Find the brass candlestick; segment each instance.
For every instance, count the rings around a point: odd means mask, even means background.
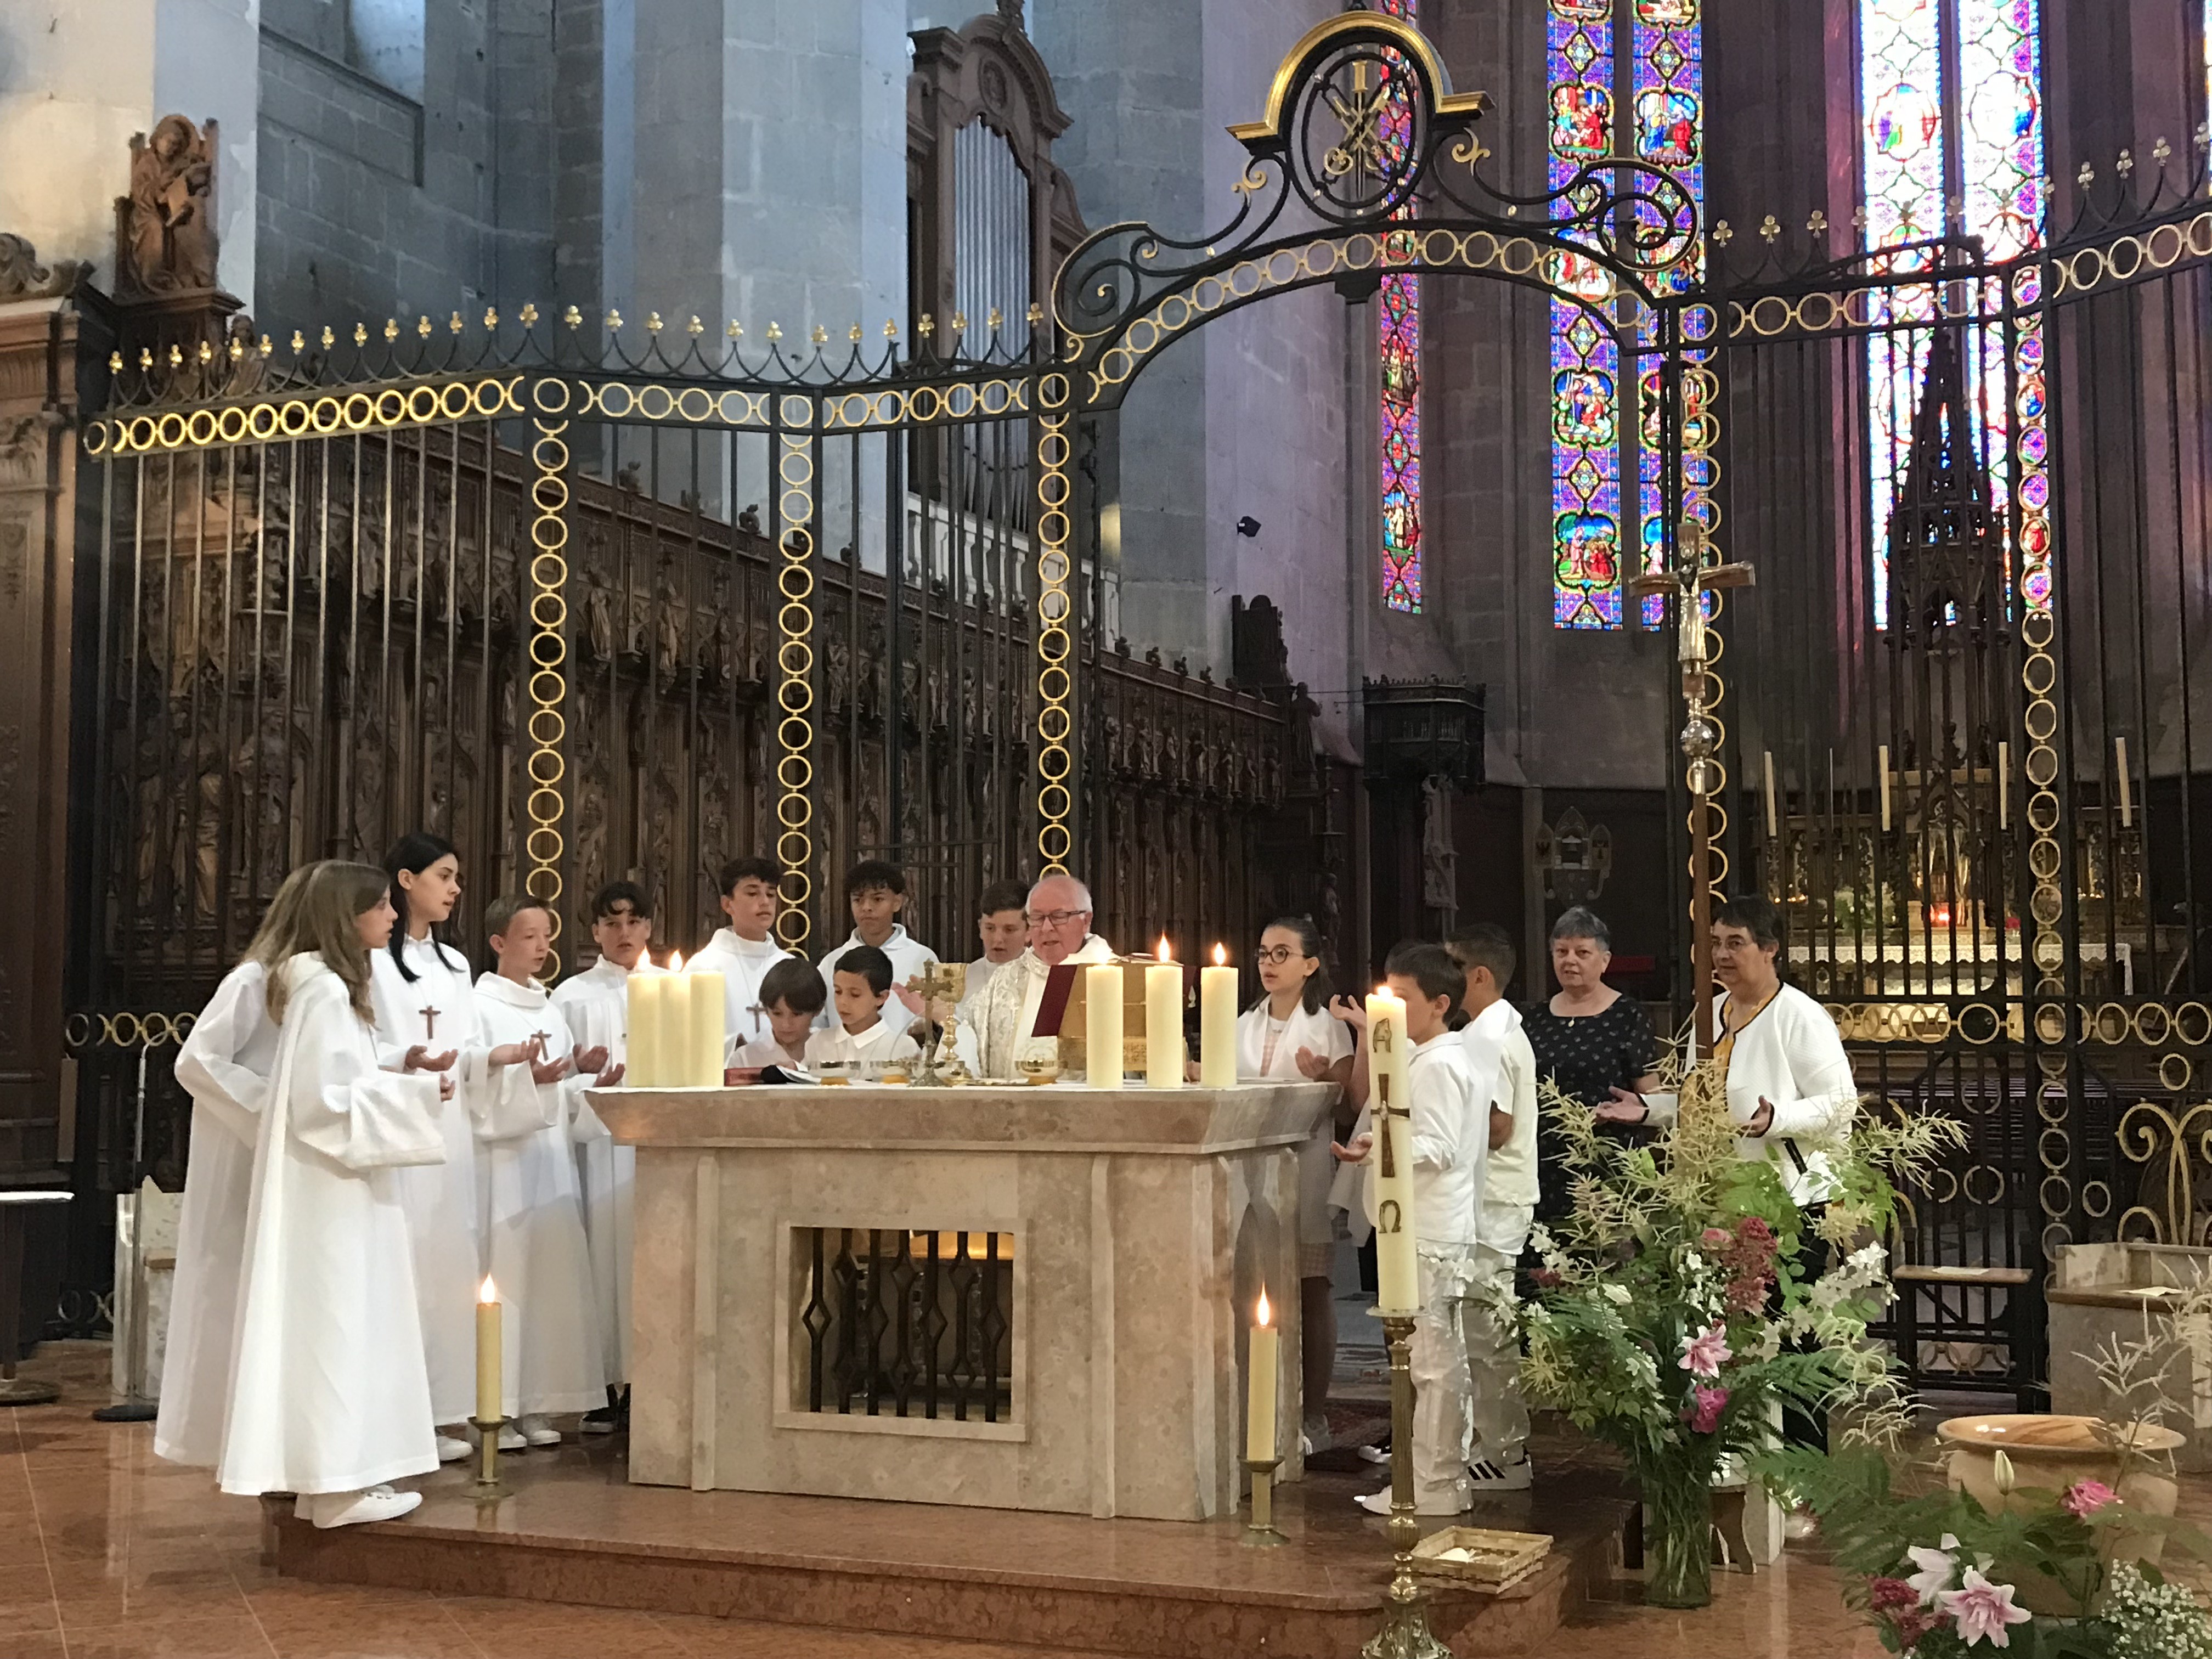
[[[1362,1649],[1363,1659],[1450,1659],[1450,1650],[1431,1632],[1425,1618],[1425,1596],[1413,1575],[1412,1552],[1420,1535],[1414,1512],[1411,1455],[1414,1402],[1408,1349],[1415,1320],[1411,1316],[1385,1315],[1382,1316],[1389,1348],[1391,1381],[1392,1499],[1389,1533],[1395,1553],[1394,1575],[1386,1594],[1387,1605],[1382,1627]]]
[[[511,1420],[502,1416],[489,1419],[472,1418],[468,1419],[479,1433],[479,1471],[473,1487],[473,1496],[478,1502],[495,1502],[507,1495],[510,1489],[498,1479],[497,1466],[500,1435]]]
[[[1279,1467],[1280,1458],[1248,1459],[1244,1462],[1251,1480],[1250,1516],[1242,1542],[1250,1547],[1276,1547],[1288,1541],[1272,1522],[1272,1492],[1273,1472]]]

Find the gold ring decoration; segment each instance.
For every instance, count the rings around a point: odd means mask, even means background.
[[[777,611],[777,787],[778,860],[782,868],[776,935],[787,949],[801,950],[811,932],[811,803],[805,787],[812,779],[813,632],[814,465],[811,431],[816,422],[811,404],[793,421],[788,405],[801,400],[786,397],[780,403],[787,424],[802,429],[777,432],[778,514],[787,526],[777,544],[782,561],[776,580],[785,600]]]
[[[73,1053],[103,1048],[139,1051],[180,1046],[197,1022],[197,1013],[190,1011],[174,1012],[122,1011],[105,1012],[78,1011],[66,1016],[64,1030],[64,1047]]]
[[[527,694],[531,703],[526,726],[532,745],[525,764],[531,784],[524,803],[529,823],[525,848],[530,864],[523,884],[527,893],[542,902],[549,915],[555,946],[543,971],[548,981],[559,975],[565,809],[565,720],[568,566],[564,553],[569,534],[566,514],[571,495],[565,474],[571,456],[564,438],[569,422],[534,412],[532,460],[530,584]],[[566,409],[568,387],[561,380],[541,380],[532,387],[533,408],[540,410]]]
[[[370,433],[451,423],[471,415],[487,417],[524,413],[513,394],[520,380],[489,378],[416,381],[337,396],[319,394],[270,398],[166,411],[156,416],[116,414],[87,421],[84,439],[88,453],[114,456],[226,448],[283,437]]]
[[[1047,373],[1038,382],[1036,569],[1038,582],[1036,763],[1037,848],[1042,862],[1040,874],[1066,874],[1073,851],[1072,792],[1066,786],[1074,768],[1071,747],[1073,643],[1069,544],[1072,525],[1065,507],[1071,496],[1070,381],[1065,374]]]

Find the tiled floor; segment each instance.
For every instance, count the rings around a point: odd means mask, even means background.
[[[683,1655],[836,1659],[1045,1659],[1040,1650],[823,1632],[774,1625],[600,1610],[559,1604],[335,1588],[280,1580],[260,1565],[259,1516],[254,1502],[218,1496],[204,1473],[173,1468],[152,1456],[148,1427],[96,1425],[88,1413],[105,1401],[106,1348],[46,1347],[25,1370],[64,1382],[60,1404],[0,1413],[0,1659],[679,1659]],[[1717,1575],[1715,1606],[1691,1614],[1646,1610],[1632,1599],[1588,1606],[1544,1650],[1544,1659],[1872,1659],[1882,1650],[1840,1606],[1834,1574],[1815,1560],[1796,1556],[1757,1576]]]

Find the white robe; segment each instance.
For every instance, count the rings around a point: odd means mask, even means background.
[[[895,924],[886,942],[879,947],[891,962],[893,986],[902,987],[928,966],[935,965],[939,959],[933,949],[912,939],[902,924]],[[863,944],[857,929],[846,940],[823,955],[818,969],[830,999],[815,1021],[817,1030],[825,1030],[836,1024],[834,972],[837,963],[846,953]],[[763,1020],[760,1035],[768,1030]]]
[[[599,1317],[572,1133],[586,1079],[572,1077],[512,1097],[533,1108],[502,1120],[487,1115],[475,1125],[486,1175],[483,1212],[489,1269],[503,1310],[503,1413],[508,1416],[589,1411],[605,1405],[606,1373],[603,1326]],[[568,1057],[574,1048],[566,1023],[552,1012],[545,988],[487,973],[477,982],[477,1016],[489,1043],[524,1042],[544,1032],[547,1059]]]
[[[612,1382],[625,1382],[629,1374],[635,1148],[616,1144],[587,1103],[579,1100],[574,1131],[580,1158],[586,1235],[592,1263],[596,1304],[602,1325],[605,1368]],[[590,969],[562,981],[551,994],[551,1006],[562,1016],[578,1048],[607,1047],[611,1061],[626,1061],[629,971],[604,957]],[[636,973],[664,972],[641,956]]]
[[[455,1109],[441,1115],[447,1155],[443,1164],[403,1171],[398,1188],[409,1222],[433,1404],[438,1424],[460,1424],[472,1413],[475,1400],[475,1307],[484,1272],[477,1151],[471,1124],[491,1108],[484,1091],[534,1088],[526,1068],[507,1067],[494,1077],[485,1065],[490,1044],[483,1038],[465,962],[457,951],[412,939],[406,943],[409,965],[418,976],[411,984],[400,975],[388,949],[371,952],[377,1042],[382,1064],[397,1068],[407,1050],[419,1043],[434,1054],[457,1050]]]
[[[726,1020],[725,1065],[738,1047],[769,1034],[769,1029],[760,998],[760,984],[775,964],[794,956],[771,939],[751,942],[738,936],[731,927],[724,927],[685,965],[685,972],[718,972],[725,976]]]
[[[279,1047],[280,1030],[266,1017],[266,974],[258,962],[246,962],[223,978],[177,1054],[174,1076],[193,1099],[191,1135],[177,1244],[177,1256],[154,1443],[157,1455],[179,1463],[212,1468],[218,1459],[230,1386],[240,1278],[260,1115]]]
[[[1237,1024],[1237,1068],[1241,1079],[1293,1082],[1307,1081],[1297,1061],[1303,1047],[1331,1064],[1352,1054],[1351,1030],[1323,1008],[1309,1012],[1301,1002],[1288,1019],[1271,1056],[1266,1051],[1269,1006],[1265,1002],[1240,1014]],[[1328,1244],[1334,1238],[1329,1201],[1337,1164],[1330,1149],[1334,1135],[1334,1109],[1325,1109],[1299,1154],[1299,1243],[1308,1245]]]
[[[957,1048],[963,1063],[978,1078],[1006,1081],[1018,1076],[1014,1061],[1035,1042],[1034,1029],[1050,968],[1027,948],[1022,955],[998,969],[981,995],[963,1001]],[[1092,933],[1065,961],[1080,965],[1111,961],[1115,954],[1111,945]],[[1079,982],[1071,995],[1083,994]]]
[[[382,1072],[373,1030],[355,1012],[343,984],[315,955],[300,955],[285,966],[291,985],[254,1160],[232,1388],[217,1468],[221,1489],[234,1494],[342,1492],[435,1469],[437,1458],[406,1214],[397,1194],[399,1165],[443,1156],[443,1120],[462,1115],[440,1098],[435,1076]]]
[[[817,1071],[825,1062],[840,1061],[879,1066],[920,1056],[920,1045],[908,1030],[904,1010],[889,1000],[875,1025],[856,1038],[841,1024],[811,1033],[805,1046],[805,1062],[809,1071]]]

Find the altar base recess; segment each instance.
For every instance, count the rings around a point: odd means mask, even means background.
[[[1243,1485],[1242,1330],[1263,1286],[1287,1316],[1278,1386],[1287,1421],[1298,1421],[1297,1151],[1329,1108],[1327,1085],[1296,1084],[1157,1091],[999,1085],[923,1091],[869,1087],[592,1091],[591,1100],[617,1139],[637,1147],[629,1468],[635,1482],[1194,1521],[1235,1515]],[[1299,1474],[1295,1440],[1283,1476]]]

